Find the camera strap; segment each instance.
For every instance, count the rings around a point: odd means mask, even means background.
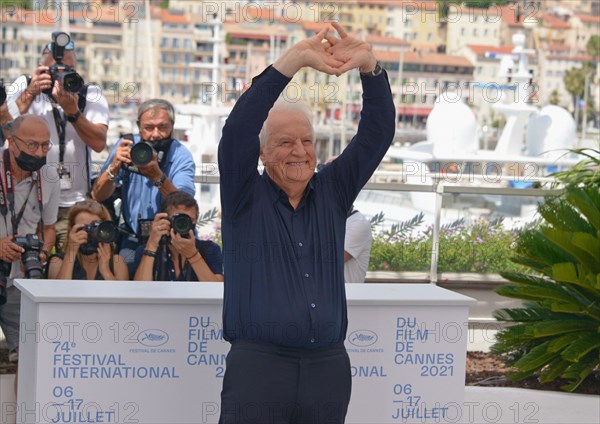
[[[67,122],[66,118],[58,109],[56,102],[52,96],[48,96],[50,101],[59,143],[59,162],[58,173],[60,178],[65,173],[64,162],[64,158],[66,146],[66,126]],[[87,91],[88,87],[86,84],[79,93],[78,109],[82,113],[85,108]],[[88,185],[88,189],[91,190],[91,184],[89,176],[89,165],[90,157],[89,147],[84,143],[86,151],[86,168]]]
[[[53,98],[50,97],[53,115],[59,141],[59,167],[58,171],[60,177],[64,171],[64,159],[65,149],[66,127],[66,119],[60,112]]]
[[[16,214],[14,209],[15,201],[14,189],[15,185],[11,170],[10,159],[10,155],[7,148],[3,153],[3,169],[4,177],[2,183],[2,194],[0,197],[0,210],[6,222],[6,217],[9,208],[11,213],[11,223],[13,236],[18,235],[18,225],[23,217],[34,183],[38,188],[38,199],[40,214],[41,231],[42,237],[40,237],[43,244],[43,211],[42,188],[41,180],[37,171],[32,172],[32,182],[28,193],[18,214]]]
[[[169,262],[174,264],[173,256],[168,244],[162,244],[163,252],[160,259],[161,259],[155,266],[154,281],[190,281],[191,277],[191,266],[187,260],[183,262],[181,254],[178,257],[178,263],[180,272],[179,277],[176,276],[174,266],[170,267]]]

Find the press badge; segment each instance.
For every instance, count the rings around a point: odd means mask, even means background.
[[[60,175],[60,189],[63,190],[68,190],[72,188],[72,181],[70,173],[66,171],[63,171]]]

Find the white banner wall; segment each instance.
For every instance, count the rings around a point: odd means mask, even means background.
[[[21,333],[18,401],[15,413],[17,423],[218,423],[220,393],[229,344],[223,340],[221,323],[222,305],[222,284],[202,283],[82,282],[21,280],[16,284],[22,291]],[[348,285],[349,325],[346,347],[352,363],[353,387],[347,423],[454,422],[463,403],[468,310],[471,299],[431,285],[373,285]],[[251,415],[254,410],[241,410],[241,414]]]

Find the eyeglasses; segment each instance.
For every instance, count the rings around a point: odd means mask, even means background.
[[[159,125],[144,125],[140,128],[145,132],[152,133],[156,129],[157,129],[159,133],[163,133],[168,132],[172,129],[172,125],[170,124],[161,124]]]
[[[74,50],[74,43],[73,41],[69,41],[69,43],[63,48],[67,51],[71,51]],[[52,52],[52,42],[51,42],[46,45],[46,49],[50,52]]]
[[[41,146],[42,152],[46,153],[50,150],[53,145],[53,143],[49,141],[40,143],[33,141],[26,141],[19,137],[15,135],[12,135],[12,137],[22,142],[30,153],[35,153]]]

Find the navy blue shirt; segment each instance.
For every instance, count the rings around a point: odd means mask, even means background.
[[[241,340],[282,346],[311,349],[327,347],[345,340],[347,321],[343,260],[346,216],[355,198],[377,167],[393,140],[395,111],[386,72],[377,77],[363,78],[363,108],[357,134],[338,158],[321,172],[313,176],[301,201],[296,209],[292,207],[286,194],[265,172],[261,176],[257,169],[260,148],[258,135],[271,107],[290,80],[272,66],[253,80],[252,86],[239,98],[225,124],[218,154],[221,183],[222,227],[225,287],[223,317],[225,338],[229,341]]]
[[[189,263],[182,264],[180,275],[176,279],[174,265],[170,250],[162,245],[157,249],[153,267],[153,281],[200,281]],[[217,244],[208,240],[202,240],[196,239],[196,248],[212,272],[216,274],[223,274],[223,264],[221,250]],[[134,269],[137,269],[141,260],[145,246],[141,246],[136,249],[134,263]],[[163,263],[163,257],[166,253],[165,269],[160,269]],[[160,278],[161,274],[164,277]]]

